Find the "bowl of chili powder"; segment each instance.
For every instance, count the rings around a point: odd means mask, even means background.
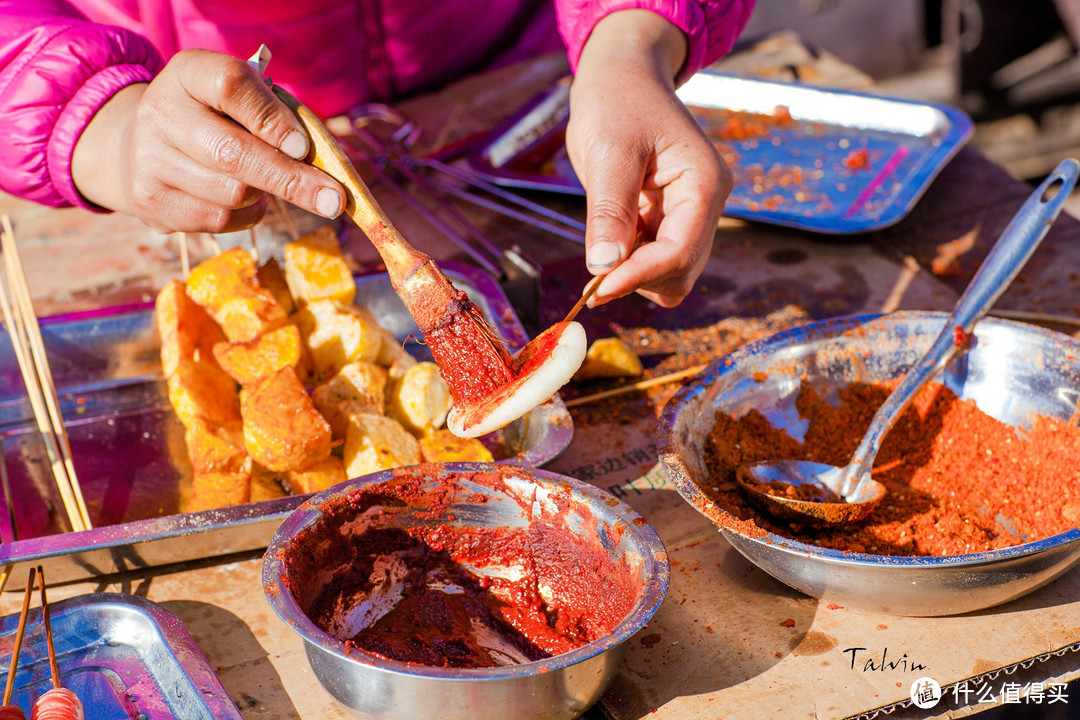
[[[657,532],[631,508],[599,488],[550,472],[484,463],[446,463],[394,469],[354,479],[313,496],[284,521],[266,552],[263,571],[264,590],[277,615],[302,637],[311,668],[328,692],[358,717],[403,718],[574,718],[598,700],[615,676],[632,635],[645,625],[661,604],[670,578],[667,554]]]
[[[958,614],[997,605],[1033,591],[1066,572],[1080,557],[1080,432],[1076,405],[1080,394],[1080,343],[1066,335],[1024,324],[990,318],[982,320],[970,336],[956,338],[966,349],[918,396],[886,438],[874,464],[873,476],[886,486],[887,496],[862,524],[816,529],[776,519],[757,510],[738,490],[733,474],[740,463],[771,458],[807,459],[843,466],[848,462],[878,406],[939,334],[948,315],[934,312],[899,312],[884,316],[852,316],[814,322],[748,345],[709,365],[668,403],[659,422],[658,451],[667,475],[683,498],[716,524],[727,540],[759,568],[806,594],[850,607],[901,615],[926,616]]]

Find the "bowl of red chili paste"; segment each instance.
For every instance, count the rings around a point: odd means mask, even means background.
[[[266,595],[278,615],[302,637],[311,667],[329,693],[360,717],[441,718],[574,718],[601,696],[617,672],[630,637],[648,622],[663,600],[669,580],[668,556],[655,530],[627,505],[592,485],[549,472],[482,463],[449,463],[400,468],[355,479],[313,496],[282,523],[264,557],[263,580]]]
[[[776,519],[759,511],[738,490],[733,474],[739,463],[782,457],[847,465],[874,412],[909,367],[926,351],[945,325],[945,313],[900,312],[884,316],[845,317],[815,322],[748,345],[709,365],[665,406],[658,432],[658,451],[668,477],[685,500],[713,521],[734,547],[763,570],[804,593],[855,608],[915,616],[950,615],[990,607],[1027,594],[1067,571],[1080,557],[1080,432],[1076,408],[1080,392],[1080,343],[1066,335],[1015,322],[984,318],[971,336],[956,339],[967,347],[914,401],[886,439],[875,461],[873,477],[886,485],[886,497],[863,523],[820,530]]]

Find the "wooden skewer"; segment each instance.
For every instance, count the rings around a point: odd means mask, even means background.
[[[603,276],[593,276],[584,289],[581,297],[569,312],[563,322],[568,322],[572,321],[593,295],[603,279]]]
[[[186,280],[190,274],[190,261],[188,235],[184,232],[178,232],[179,238],[182,272],[184,279]]]
[[[41,609],[51,675],[54,688],[61,688],[60,675],[57,662],[51,626],[50,612],[47,599],[45,576],[43,566],[37,566],[38,580],[40,591]]]
[[[697,374],[707,366],[699,365],[684,370],[640,381],[624,386],[580,397],[565,401],[566,408],[575,407],[595,401],[678,381]]]
[[[3,229],[0,238],[9,285],[6,289],[0,282],[0,303],[35,417],[53,467],[54,476],[73,530],[80,531],[92,527],[75,471],[68,438],[59,408],[59,401],[49,368],[43,341],[9,219],[5,214],[1,219]],[[6,292],[11,291],[10,302]]]
[[[26,626],[29,607],[34,587],[35,569],[31,568],[28,577],[20,616],[17,627],[15,640],[13,645],[11,662],[3,696],[3,705],[9,705],[14,688],[14,682],[18,667],[19,656]]]
[[[279,197],[275,195],[271,200],[287,231],[292,240],[295,241],[300,238],[300,233],[294,221],[289,212],[285,202]]]
[[[260,255],[257,246],[256,230],[253,225],[249,230],[249,238],[251,247],[250,254],[256,265],[260,265]]]

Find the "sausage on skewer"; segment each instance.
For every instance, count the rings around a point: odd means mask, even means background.
[[[35,569],[31,568],[29,573],[12,652],[12,656],[6,684],[3,695],[3,705],[0,709],[0,720],[26,720],[23,712],[18,706],[10,704],[11,697],[14,687],[14,681],[17,671],[20,651],[25,631],[29,607],[34,585],[35,575]]]

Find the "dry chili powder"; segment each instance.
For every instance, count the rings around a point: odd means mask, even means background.
[[[970,400],[961,400],[944,386],[931,382],[904,413],[885,440],[875,462],[873,476],[885,485],[888,495],[866,520],[859,525],[817,530],[775,520],[754,509],[739,492],[733,473],[740,463],[773,458],[805,459],[839,465],[847,464],[876,410],[890,392],[890,385],[854,384],[840,390],[838,403],[827,402],[813,386],[804,384],[795,407],[810,422],[802,443],[772,425],[756,409],[737,419],[719,412],[705,448],[712,479],[703,490],[734,517],[733,528],[750,535],[766,531],[811,544],[836,550],[879,554],[937,556],[965,554],[1003,548],[1061,533],[1077,526],[1080,514],[1080,427],[1040,415],[1022,433],[982,412]]]

